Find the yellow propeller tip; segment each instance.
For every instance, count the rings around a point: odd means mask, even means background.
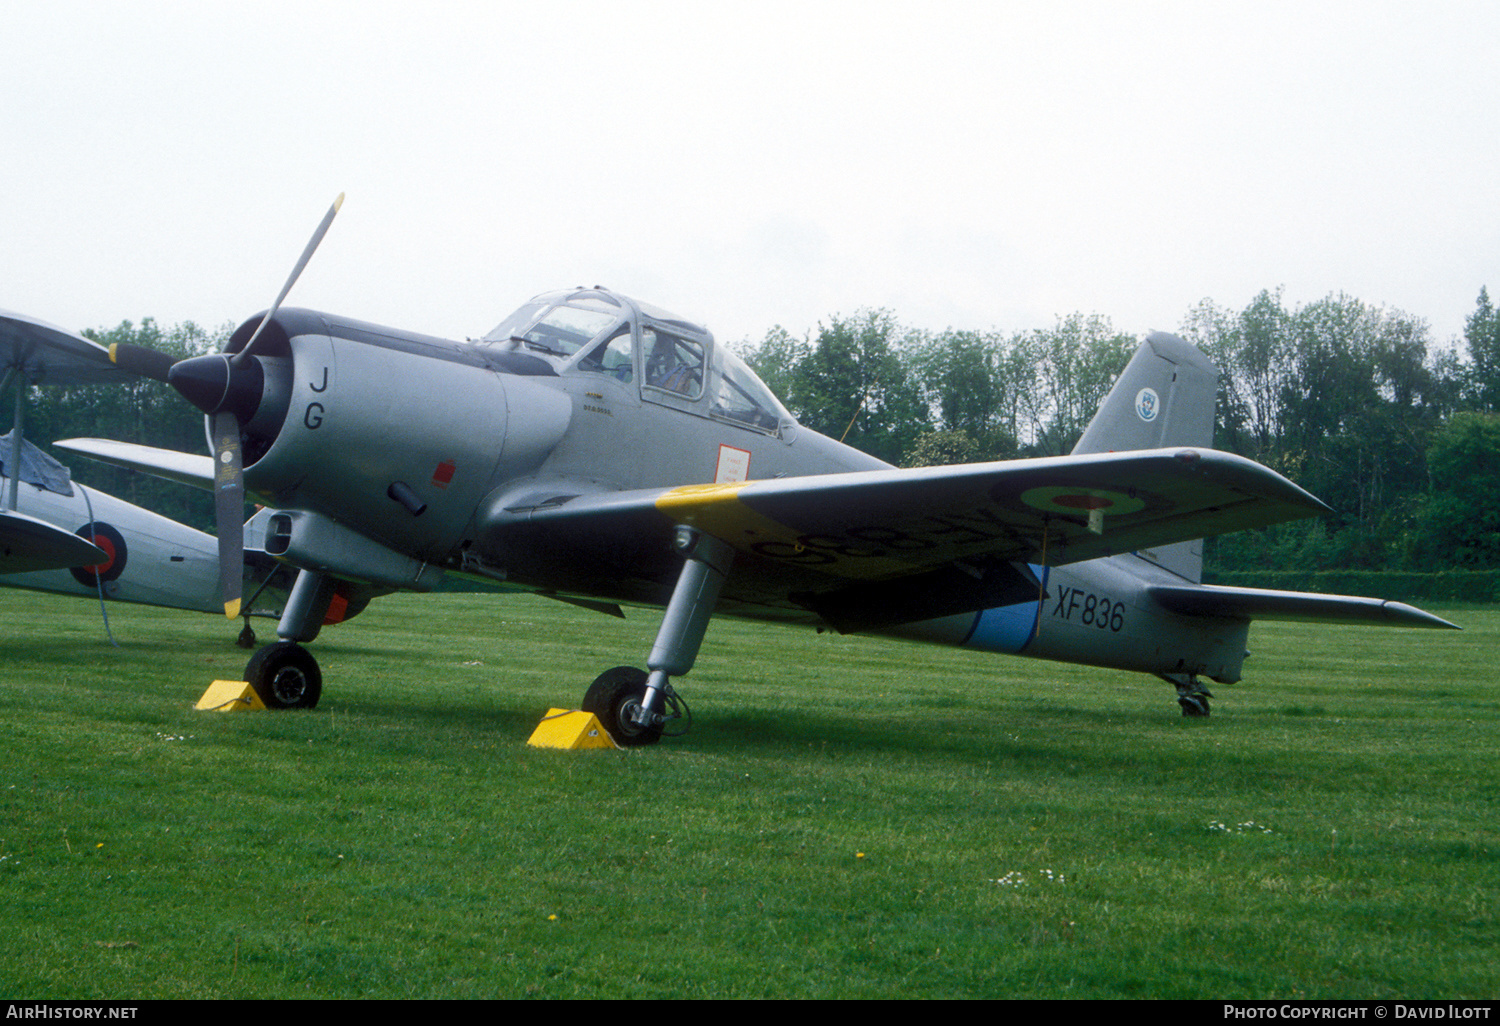
[[[108,353],[111,363],[118,363],[117,354],[117,349],[118,343],[111,343],[108,348]]]
[[[340,209],[345,197],[345,193],[341,192],[334,202],[333,207],[336,212]]]
[[[231,619],[237,618],[240,614],[241,600],[237,599],[225,603],[224,607],[226,618]]]

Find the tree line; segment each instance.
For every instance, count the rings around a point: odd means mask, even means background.
[[[1434,344],[1425,321],[1341,295],[1290,308],[1279,290],[1262,292],[1240,311],[1205,301],[1189,311],[1179,333],[1205,351],[1221,369],[1215,445],[1276,469],[1335,508],[1332,516],[1216,539],[1206,552],[1209,568],[1222,571],[1288,567],[1352,570],[1500,569],[1500,316],[1484,289],[1466,322],[1462,351]],[[955,329],[933,332],[904,327],[888,309],[830,318],[801,337],[777,326],[761,340],[735,346],[802,423],[899,466],[919,466],[1069,453],[1140,341],[1097,315],[1072,314],[1045,328],[1007,332]],[[191,452],[206,452],[202,417],[169,388],[144,379],[118,388],[32,388],[25,429],[32,440],[94,435]],[[207,493],[91,462],[82,475],[91,485],[204,530],[212,530],[212,503]],[[206,330],[190,322],[165,328],[148,319],[82,333],[100,343],[131,342],[182,357],[222,350],[233,324]]]

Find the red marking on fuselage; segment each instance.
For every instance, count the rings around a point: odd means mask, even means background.
[[[81,568],[96,575],[100,575],[106,572],[113,566],[116,559],[116,550],[111,540],[102,534],[92,534],[88,540],[106,553],[106,559],[99,563]]]
[[[341,623],[345,618],[347,613],[348,599],[336,592],[331,599],[328,610],[322,622],[326,625]]]

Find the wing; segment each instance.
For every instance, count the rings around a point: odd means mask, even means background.
[[[209,456],[162,449],[136,444],[96,438],[77,438],[53,442],[54,447],[74,452],[117,466],[146,473],[168,480],[211,491],[213,487],[213,461]]]
[[[36,384],[73,384],[123,383],[133,380],[110,361],[107,349],[77,334],[26,315],[0,310],[0,360],[6,368],[21,368],[28,382]]]
[[[666,539],[677,523],[697,527],[733,546],[738,554],[721,603],[727,612],[792,619],[820,618],[843,630],[866,629],[997,605],[1037,591],[1026,564],[1064,564],[1324,513],[1328,507],[1280,475],[1241,457],[1212,450],[1183,448],[900,470],[886,470],[578,496],[535,492],[487,515],[481,529],[481,551],[512,571],[512,579],[538,581],[562,591],[575,590],[630,600],[658,601],[676,575]]]
[[[95,565],[108,560],[106,553],[86,539],[38,518],[13,511],[0,511],[0,575]]]
[[[1215,586],[1158,586],[1147,587],[1148,594],[1165,608],[1186,615],[1281,621],[1458,629],[1456,625],[1404,603],[1351,596]]]

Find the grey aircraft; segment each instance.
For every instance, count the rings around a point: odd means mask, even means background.
[[[299,571],[272,643],[253,654],[245,673],[269,707],[313,707],[320,697],[321,671],[307,648],[335,602],[354,613],[381,593],[431,590],[446,574],[500,583],[619,616],[621,604],[666,607],[644,670],[624,665],[600,674],[582,700],[620,744],[653,744],[685,710],[672,681],[690,672],[713,614],[802,626],[896,635],[914,640],[1155,674],[1175,686],[1184,715],[1209,714],[1205,683],[1239,680],[1252,618],[1436,628],[1454,625],[1405,604],[1355,597],[1203,586],[1200,538],[1328,512],[1324,504],[1271,469],[1211,447],[1217,370],[1199,350],[1166,333],[1146,338],[1070,456],[900,470],[800,425],[750,368],[699,324],[601,287],[538,295],[479,340],[452,341],[280,304],[338,209],[334,204],[271,310],[243,323],[221,354],[178,361],[126,346],[113,355],[121,367],[167,381],[206,414],[213,459],[90,438],[58,444],[67,449],[216,490],[225,567],[239,559],[239,516],[247,492],[264,504],[265,550]],[[226,614],[237,614],[239,587],[224,571]]]

